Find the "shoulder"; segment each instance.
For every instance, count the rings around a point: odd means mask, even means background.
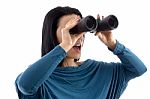
[[[87,60],[83,62],[84,64],[84,62],[89,65],[93,65],[95,67],[99,67],[107,69],[112,69],[110,68],[115,69],[116,67],[120,67],[120,63],[118,61],[117,63],[113,62],[106,62],[92,59],[87,59]]]
[[[20,77],[22,74],[21,72],[16,78],[15,83],[16,92],[18,93],[18,96],[20,96],[21,92],[20,92],[18,84]]]
[[[87,60],[79,62],[80,65],[83,65],[81,64],[88,66],[95,66],[93,67],[99,66],[105,63],[103,61],[99,61],[92,59],[87,59]]]
[[[21,75],[23,74],[21,73],[16,77],[15,84],[16,85],[17,85]]]
[[[83,62],[93,65],[98,65],[106,63],[102,61],[98,61],[93,59],[87,59],[87,60]]]

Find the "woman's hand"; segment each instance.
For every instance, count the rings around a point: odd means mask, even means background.
[[[96,31],[95,36],[98,36],[101,41],[109,48],[112,50],[114,50],[114,49],[116,45],[116,40],[113,36],[112,32],[110,31],[100,31],[102,32],[97,32]],[[100,20],[100,16],[98,15],[97,14],[97,19]],[[102,21],[104,18],[104,16],[102,16]]]
[[[77,34],[71,34],[70,35],[69,30],[75,26],[76,24],[77,26],[78,21],[79,23],[80,17],[78,16],[76,16],[70,20],[66,23],[65,27],[61,29],[62,37],[62,41],[60,45],[62,47],[63,47],[66,52],[70,50],[75,44],[78,39],[83,35],[83,33]]]

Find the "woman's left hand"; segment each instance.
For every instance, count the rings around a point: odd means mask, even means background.
[[[114,38],[112,33],[110,29],[109,31],[103,31],[97,32],[96,31],[95,36],[98,36],[101,41],[109,48],[112,50],[114,50],[114,49],[116,45],[116,39]],[[97,19],[100,20],[100,16],[98,15],[97,14]],[[102,21],[104,19],[103,15],[102,17]]]

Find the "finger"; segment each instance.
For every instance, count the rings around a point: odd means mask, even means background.
[[[63,27],[61,30],[62,38],[68,37],[70,35],[69,31],[66,31]]]
[[[101,32],[97,32],[96,31],[95,36],[99,36],[97,35],[101,34]]]
[[[103,37],[101,33],[99,33],[98,37],[102,42],[103,40],[102,41]]]
[[[95,35],[96,37],[97,35],[100,40],[102,39],[102,33],[101,32],[97,32]]]
[[[101,20],[100,17],[99,13],[97,16],[98,21],[99,20]]]
[[[98,32],[97,32],[93,35],[97,36],[98,34]]]
[[[79,20],[81,19],[81,18],[78,14],[76,18]]]
[[[104,18],[104,16],[102,16],[102,21]]]
[[[84,35],[84,33],[79,33],[81,34],[75,34],[71,36],[74,41],[76,41]]]
[[[78,39],[83,36],[84,36],[84,33],[79,33],[81,34],[77,35],[77,39]]]
[[[76,24],[77,26],[78,21],[79,23],[80,18],[77,16],[68,21],[66,25],[65,24],[65,28],[69,30],[70,29],[74,27]]]
[[[65,35],[64,30],[65,29],[61,29],[62,40],[63,40]]]
[[[108,34],[111,33],[111,30],[107,30],[109,31],[103,31],[100,33],[104,34]]]
[[[62,27],[61,31],[62,37],[64,33],[64,29]]]

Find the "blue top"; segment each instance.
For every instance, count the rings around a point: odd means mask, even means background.
[[[18,76],[15,83],[19,99],[118,99],[126,88],[128,81],[143,74],[147,70],[145,66],[141,60],[127,48],[123,45],[117,41],[117,43],[113,53],[118,56],[118,57],[121,61],[121,63],[107,62],[97,61],[89,59],[88,59],[82,63],[79,67],[62,67],[58,66],[61,61],[66,57],[67,53],[59,45],[57,46],[51,51],[36,62],[29,66],[23,73]]]

